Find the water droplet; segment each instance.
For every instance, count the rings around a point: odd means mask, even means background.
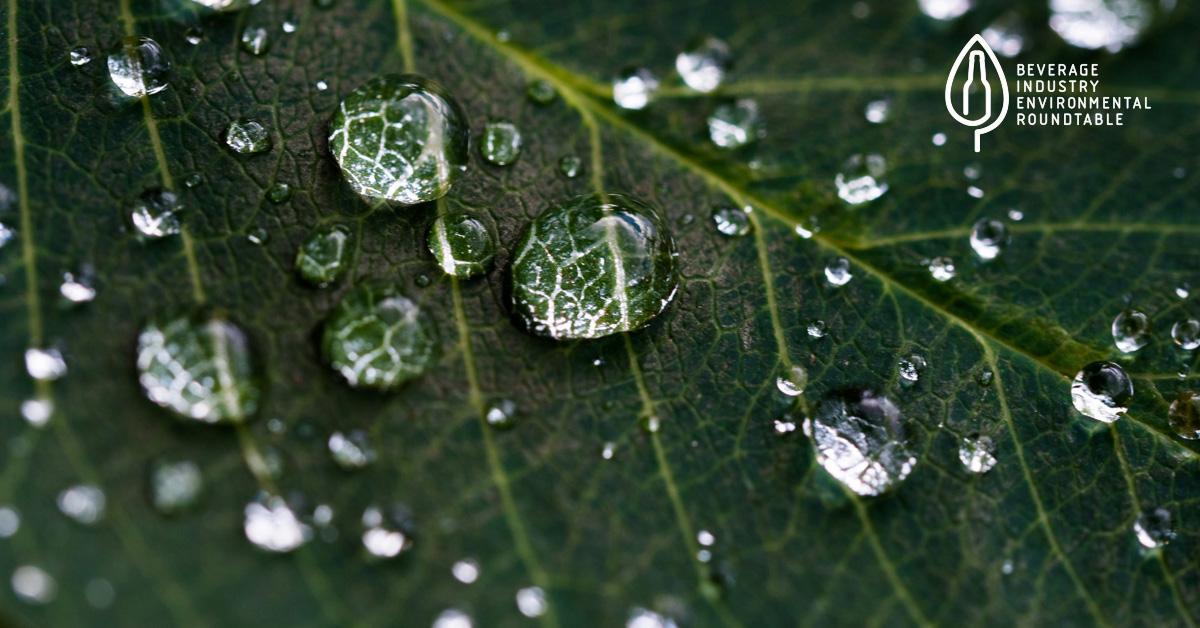
[[[1172,327],[1171,333],[1174,343],[1183,350],[1190,351],[1200,348],[1200,321],[1193,319],[1188,319],[1177,321]]]
[[[55,596],[57,592],[57,584],[54,578],[41,568],[33,565],[22,565],[15,569],[11,578],[11,585],[15,594],[24,602],[32,604],[44,604],[50,602]]]
[[[348,229],[338,224],[314,232],[298,249],[295,265],[298,272],[303,279],[315,285],[324,286],[332,282],[344,271],[352,235]]]
[[[612,90],[614,103],[621,108],[632,110],[640,110],[647,106],[652,99],[659,86],[659,81],[655,75],[645,68],[626,68],[613,82]]]
[[[325,323],[322,344],[324,358],[352,387],[391,390],[424,373],[435,361],[438,347],[433,323],[415,302],[402,295],[397,285],[363,284],[353,289],[341,300]]]
[[[606,442],[603,446],[601,452],[601,457],[605,460],[611,460],[614,458],[616,449],[616,444],[612,442]]]
[[[902,382],[915,383],[919,380],[921,374],[927,366],[927,362],[923,356],[917,354],[913,354],[905,358],[901,358],[898,362],[898,372]]]
[[[918,0],[918,4],[922,13],[931,18],[942,21],[947,21],[957,19],[966,13],[972,6],[972,0]]]
[[[489,408],[485,415],[485,419],[489,426],[501,429],[511,428],[516,422],[516,406],[514,402],[510,400],[504,399],[496,402]]]
[[[125,37],[117,50],[107,57],[107,66],[109,75],[114,85],[125,95],[137,98],[158,93],[167,88],[170,65],[162,49],[156,41],[146,37]]]
[[[813,418],[804,420],[804,430],[816,448],[817,460],[831,475],[857,494],[865,496],[879,495],[906,478],[918,460],[909,450],[900,411],[889,399],[870,390],[858,389],[835,393],[821,402]]]
[[[433,623],[431,628],[472,628],[473,624],[469,615],[457,609],[447,609],[439,614]]]
[[[547,611],[547,600],[544,592],[540,587],[530,586],[518,590],[516,594],[516,602],[518,609],[522,615],[531,618],[541,617]]]
[[[33,427],[40,428],[46,425],[53,415],[54,407],[52,400],[44,398],[31,398],[23,401],[20,408],[21,413],[25,421]]]
[[[540,105],[544,105],[553,101],[557,94],[555,89],[552,84],[543,79],[534,79],[529,82],[527,86],[526,93],[530,100]]]
[[[25,351],[24,358],[27,374],[35,380],[50,381],[56,380],[66,375],[68,369],[64,358],[59,350],[54,348],[43,349],[39,348],[30,348]]]
[[[477,580],[480,574],[480,565],[475,559],[467,558],[454,563],[451,569],[451,573],[455,579],[464,584],[472,584]]]
[[[495,240],[487,226],[479,219],[470,213],[462,212],[452,212],[437,217],[431,226],[427,238],[427,245],[441,269],[448,275],[466,278],[484,273],[492,263],[496,252]]]
[[[1168,411],[1168,422],[1173,431],[1181,438],[1188,440],[1200,439],[1200,396],[1190,391],[1183,391],[1171,404]]]
[[[1128,309],[1119,313],[1114,319],[1111,326],[1111,333],[1117,348],[1124,353],[1132,353],[1142,349],[1150,340],[1150,319],[1146,314],[1137,310]]]
[[[984,29],[982,35],[985,41],[996,54],[1008,58],[1017,57],[1023,50],[1027,39],[1018,13],[1012,12],[1003,16]]]
[[[709,36],[693,41],[686,50],[678,54],[675,61],[676,70],[688,87],[702,93],[712,92],[720,85],[731,64],[732,56],[729,46],[722,40]]]
[[[281,28],[283,32],[288,34],[293,33],[297,30],[298,26],[295,22],[289,20],[282,22]]]
[[[67,488],[58,494],[56,502],[59,510],[66,516],[83,525],[94,525],[103,518],[106,507],[106,498],[104,493],[98,486],[81,484]]]
[[[0,506],[0,539],[5,539],[10,538],[17,533],[20,528],[21,519],[17,510],[9,506]]]
[[[327,81],[323,80],[317,80],[314,85],[317,90],[322,92],[329,90],[329,85]]]
[[[59,287],[59,293],[65,302],[73,305],[86,303],[95,299],[97,291],[94,285],[94,273],[89,265],[84,264],[78,272],[67,271],[62,274],[62,282]]]
[[[749,217],[745,211],[739,208],[720,208],[713,211],[712,219],[718,232],[726,236],[735,237],[745,236],[751,232],[752,226]]]
[[[193,172],[184,179],[184,184],[186,188],[193,189],[204,183],[205,179],[203,174],[199,172]]]
[[[1069,45],[1092,50],[1103,48],[1113,53],[1137,41],[1149,26],[1153,16],[1153,9],[1146,0],[1050,0],[1050,28]]]
[[[254,227],[246,236],[248,241],[252,244],[260,246],[265,244],[269,241],[270,235],[269,231],[262,227]]]
[[[762,127],[757,101],[744,98],[718,105],[707,120],[710,140],[718,147],[728,149],[741,147],[761,137],[764,131]]]
[[[827,333],[827,326],[825,322],[821,320],[815,319],[807,323],[806,330],[809,336],[813,338],[823,338]]]
[[[294,550],[308,542],[312,535],[310,527],[299,519],[291,507],[281,497],[264,493],[260,493],[256,498],[245,506],[243,531],[248,540],[260,549],[275,553],[286,553]]]
[[[258,4],[259,0],[190,0],[195,4],[208,9],[219,11],[231,12],[245,8],[254,4]]]
[[[973,163],[966,165],[963,169],[963,176],[969,180],[978,180],[982,174],[981,166],[977,163]]]
[[[831,286],[836,287],[840,287],[845,285],[854,277],[850,270],[850,263],[846,258],[840,257],[834,259],[826,265],[824,272],[827,283]]]
[[[785,395],[791,397],[795,397],[801,395],[807,386],[808,380],[808,374],[805,368],[799,365],[792,365],[785,373],[778,376],[776,380],[776,386],[779,391]]]
[[[970,234],[970,244],[975,253],[981,260],[988,261],[997,257],[1000,253],[1007,240],[1007,229],[1003,223],[997,220],[982,218],[975,223]]]
[[[415,75],[388,75],[371,80],[343,99],[331,125],[330,149],[351,187],[364,196],[386,199],[408,205],[435,200],[445,195],[467,166],[469,129],[465,116],[456,101],[436,83]]]
[[[674,620],[658,613],[642,608],[634,608],[631,611],[626,623],[626,628],[679,628]]]
[[[269,48],[271,41],[269,32],[266,28],[259,26],[247,26],[243,30],[240,36],[240,45],[242,50],[250,54],[257,56],[264,54]]]
[[[131,209],[131,222],[141,236],[151,239],[156,239],[180,233],[182,226],[180,215],[184,208],[175,193],[156,188],[147,191],[140,196]]]
[[[422,274],[418,274],[414,279],[414,284],[419,287],[426,287],[430,285],[432,280],[428,275]]]
[[[990,437],[974,434],[963,438],[960,443],[958,453],[960,461],[969,472],[977,474],[986,473],[994,467],[997,461],[995,454],[995,447]]]
[[[388,508],[386,512],[378,506],[370,506],[363,511],[362,522],[364,529],[361,541],[364,547],[371,556],[382,559],[392,559],[412,547],[411,524],[407,512],[401,507]]]
[[[10,242],[16,234],[15,230],[0,222],[0,248],[2,248]]]
[[[522,139],[519,129],[512,123],[507,121],[492,121],[485,125],[483,140],[480,147],[480,151],[485,160],[494,165],[505,166],[514,162],[520,154]]]
[[[1174,291],[1177,298],[1182,299],[1186,299],[1189,297],[1191,288],[1189,284],[1183,283],[1176,287]]]
[[[151,500],[155,509],[165,515],[177,515],[193,508],[199,501],[204,488],[204,481],[199,465],[189,460],[159,460],[151,467],[149,481]]]
[[[887,99],[878,99],[868,103],[864,111],[864,115],[867,121],[874,124],[880,124],[885,122],[889,119],[891,111],[891,101]]]
[[[138,337],[137,362],[139,381],[147,398],[181,417],[209,424],[242,421],[253,415],[257,409],[261,395],[257,373],[254,369],[248,340],[244,332],[233,323],[218,316],[193,315],[151,322],[144,327]]]
[[[1016,208],[1008,210],[1007,215],[1009,219],[1016,222],[1022,221],[1024,217],[1024,213]]]
[[[367,433],[361,430],[354,430],[347,433],[336,431],[329,437],[327,445],[334,462],[343,469],[350,470],[356,470],[364,468],[374,462],[377,455],[369,440]]]
[[[565,155],[559,159],[559,170],[563,175],[569,179],[575,178],[582,171],[582,161],[578,156],[572,155]]]
[[[1133,526],[1135,536],[1140,544],[1147,549],[1157,549],[1167,544],[1177,536],[1172,526],[1171,515],[1167,509],[1159,507],[1157,508],[1147,508],[1140,513]]]
[[[661,428],[661,420],[656,416],[651,415],[649,416],[642,416],[639,420],[639,425],[644,432],[648,434],[658,433]]]
[[[979,385],[984,387],[988,386],[993,382],[994,374],[992,370],[988,368],[983,368],[977,376],[976,381]]]
[[[796,430],[796,423],[789,418],[791,417],[786,417],[783,419],[778,419],[773,421],[773,428],[776,434],[783,435],[791,433]]]
[[[928,270],[933,279],[940,282],[945,282],[954,278],[956,274],[956,268],[952,259],[944,256],[940,256],[932,259],[928,262]]]
[[[512,301],[515,314],[532,333],[557,339],[592,338],[643,328],[669,305],[678,287],[675,246],[666,224],[655,209],[630,196],[612,193],[577,197],[542,211],[526,228],[517,247],[512,266]]]
[[[184,34],[184,38],[187,43],[194,46],[198,45],[203,42],[204,33],[201,28],[192,26],[186,29]]]
[[[1014,571],[1014,564],[1011,559],[1007,559],[1002,562],[1001,569],[1002,574],[1007,575],[1011,575]]]
[[[1098,361],[1087,364],[1073,379],[1071,390],[1072,403],[1076,410],[1093,419],[1107,423],[1113,423],[1125,413],[1134,394],[1132,381],[1120,365],[1106,361]]]
[[[262,153],[269,150],[272,146],[272,142],[268,129],[260,123],[253,120],[239,119],[230,123],[226,131],[224,139],[226,145],[236,153],[245,155]]]
[[[877,199],[887,192],[888,186],[881,178],[886,172],[886,161],[880,154],[854,154],[845,163],[842,170],[835,175],[835,185],[838,191],[838,196],[845,202],[851,205],[860,205]]]
[[[279,204],[283,203],[290,199],[292,194],[291,188],[287,183],[277,182],[268,189],[267,197],[272,203]]]
[[[86,47],[80,46],[72,49],[69,53],[69,61],[74,66],[82,66],[92,62],[92,52]]]
[[[945,145],[948,139],[947,134],[939,132],[933,135],[931,139],[932,144],[939,147]]]

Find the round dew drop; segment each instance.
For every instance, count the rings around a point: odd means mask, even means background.
[[[576,178],[582,169],[582,160],[578,156],[572,155],[565,155],[559,161],[559,170],[566,178],[571,179]]]
[[[613,82],[612,88],[613,100],[618,107],[630,110],[639,110],[645,108],[652,100],[659,86],[659,79],[646,68],[625,68]]]
[[[888,191],[888,185],[882,179],[887,169],[885,157],[877,154],[856,154],[848,158],[843,167],[835,176],[835,185],[839,197],[849,205],[861,205],[877,199]]]
[[[151,500],[155,509],[163,515],[177,515],[194,507],[198,502],[204,487],[203,476],[199,466],[190,460],[170,461],[157,461],[151,469],[149,480]]]
[[[709,93],[716,89],[722,82],[731,65],[732,55],[729,46],[723,41],[714,37],[704,37],[691,43],[686,50],[678,54],[675,61],[676,70],[689,88],[702,93]]]
[[[963,438],[959,447],[959,459],[967,471],[976,474],[982,474],[991,470],[996,465],[995,448],[991,437],[974,434]]]
[[[455,212],[441,215],[432,223],[427,237],[428,247],[440,267],[447,275],[465,278],[471,277],[484,273],[493,262],[496,252],[495,240],[489,229],[481,220],[466,212]]]
[[[256,120],[234,120],[227,128],[224,138],[226,145],[236,153],[245,155],[261,153],[271,149],[272,143],[268,129]]]
[[[956,268],[954,262],[951,258],[943,256],[938,256],[929,261],[928,266],[928,270],[933,279],[940,282],[946,282],[954,278],[956,274]]]
[[[494,121],[488,123],[485,127],[483,140],[480,147],[481,154],[485,160],[494,165],[505,166],[514,162],[519,157],[522,141],[520,131],[513,123],[506,121]]]
[[[764,132],[757,102],[751,99],[739,99],[733,102],[720,104],[707,119],[710,140],[718,147],[724,149],[732,149],[744,146],[763,136]]]
[[[421,375],[434,364],[437,353],[437,338],[433,324],[416,303],[401,294],[398,286],[381,284],[363,284],[350,291],[334,309],[324,327],[322,343],[324,358],[352,387],[389,391]]]
[[[387,75],[372,80],[357,89],[343,100],[331,123],[330,148],[347,182],[359,194],[409,205],[435,200],[445,195],[467,166],[469,129],[465,116],[456,101],[442,88],[432,81],[416,75]]]
[[[526,93],[529,99],[535,103],[541,105],[546,105],[553,101],[557,94],[555,88],[547,81],[543,79],[534,79],[528,83]]]
[[[1124,310],[1115,317],[1111,326],[1111,333],[1117,348],[1124,353],[1132,353],[1142,349],[1150,340],[1150,319],[1145,313],[1135,310]]]
[[[137,98],[158,93],[167,88],[170,65],[160,45],[152,39],[145,37],[126,37],[122,41],[118,49],[107,57],[107,66],[110,78],[118,90],[127,96]]]
[[[802,395],[807,386],[808,382],[808,375],[807,371],[803,366],[797,365],[793,365],[784,373],[778,376],[776,380],[776,386],[779,391],[785,395],[791,397]]]
[[[984,261],[990,261],[998,256],[1007,239],[1007,229],[1004,223],[997,220],[984,218],[975,223],[970,234],[970,245],[977,256]]]
[[[1191,391],[1184,391],[1170,404],[1168,411],[1168,422],[1173,431],[1181,438],[1188,440],[1200,439],[1200,396]]]
[[[345,269],[348,252],[352,237],[348,229],[338,224],[315,232],[303,243],[297,253],[295,264],[297,271],[305,281],[318,286],[325,286],[337,279]]]
[[[839,257],[829,262],[824,269],[824,273],[827,283],[833,287],[840,287],[845,285],[854,277],[850,270],[850,262],[845,258]]]
[[[712,218],[715,227],[720,234],[730,237],[740,237],[749,234],[752,229],[752,225],[746,212],[739,208],[720,208],[713,211]]]
[[[655,209],[628,195],[612,193],[581,196],[546,209],[527,226],[515,250],[511,273],[513,314],[533,333],[557,339],[596,338],[645,327],[666,308],[678,289],[675,244],[664,220]]]
[[[182,226],[180,215],[184,208],[175,193],[159,189],[152,189],[142,194],[134,204],[130,212],[130,219],[134,227],[141,236],[148,239],[157,239],[180,233]]]
[[[266,53],[270,46],[271,41],[269,33],[266,28],[257,26],[247,26],[243,30],[240,36],[240,46],[243,51],[255,56],[260,56]]]
[[[1180,348],[1186,351],[1192,351],[1200,347],[1200,321],[1193,319],[1186,319],[1175,323],[1172,327],[1171,333],[1173,342]]]
[[[827,472],[853,492],[863,496],[879,495],[903,481],[911,472],[918,460],[910,450],[901,413],[891,400],[869,389],[854,389],[834,393],[823,400],[812,418],[805,420],[803,427],[816,449],[817,461]]]
[[[1120,365],[1105,360],[1087,364],[1073,379],[1071,390],[1072,403],[1076,410],[1088,417],[1106,423],[1112,423],[1118,419],[1126,412],[1134,394],[1132,381]]]
[[[1133,528],[1134,534],[1140,545],[1149,550],[1157,549],[1167,544],[1177,536],[1172,524],[1171,512],[1164,508],[1158,507],[1144,509],[1136,519]]]

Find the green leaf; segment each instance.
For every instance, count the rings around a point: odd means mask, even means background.
[[[56,598],[40,606],[0,592],[2,621],[19,625],[428,625],[446,609],[460,609],[482,626],[528,626],[516,603],[519,589],[542,588],[545,626],[620,625],[641,607],[692,625],[1192,625],[1200,613],[1199,441],[1180,440],[1168,423],[1168,404],[1196,381],[1168,336],[1172,322],[1195,315],[1194,299],[1174,296],[1182,284],[1200,285],[1196,34],[1200,15],[1190,2],[1157,14],[1141,42],[1115,54],[1072,49],[1050,30],[1045,1],[1016,4],[1029,38],[1023,61],[1099,63],[1106,93],[1151,96],[1152,110],[1130,112],[1123,127],[1020,127],[1011,119],[984,137],[982,153],[944,109],[944,76],[964,42],[1015,6],[984,0],[955,22],[934,22],[912,2],[830,3],[780,2],[451,2],[447,0],[285,0],[198,18],[172,0],[5,1],[0,156],[4,224],[18,233],[0,252],[2,330],[0,503],[20,513],[20,530],[0,543],[0,577],[34,564],[57,580]],[[680,288],[671,305],[645,329],[592,341],[556,342],[526,334],[509,320],[507,276],[521,230],[551,204],[595,191],[629,193],[660,211],[677,244]],[[379,74],[408,72],[434,79],[459,101],[477,139],[488,120],[512,120],[523,136],[520,159],[498,168],[470,149],[470,166],[442,203],[392,209],[362,202],[343,181],[326,139],[341,99]],[[226,427],[184,423],[142,396],[134,364],[137,336],[148,319],[212,306],[246,332],[264,385],[257,420]],[[320,358],[322,323],[354,284],[394,282],[438,324],[441,360],[392,394],[352,389]],[[856,386],[887,395],[901,411],[916,466],[880,497],[857,497],[824,473],[798,423],[828,395]],[[464,281],[442,275],[425,240],[438,211],[473,211],[497,232],[499,251],[487,276]],[[173,64],[168,88],[139,102],[114,100],[103,56],[133,34],[158,40]],[[1069,381],[1083,365],[1115,359],[1134,377],[1135,399],[1123,418],[1104,426],[1072,410]],[[262,490],[290,498],[315,537],[290,555],[263,554],[244,537],[244,509]],[[353,231],[344,277],[321,289],[305,283],[293,269],[298,248],[315,232],[338,223]],[[735,62],[713,95],[694,94],[671,71],[676,53],[706,34],[728,41]],[[187,512],[160,515],[149,495],[152,470],[163,460],[192,460],[205,476],[204,492]],[[706,118],[721,103],[754,98],[764,135],[734,151],[710,144]],[[888,192],[854,208],[839,200],[833,179],[854,154],[882,154]],[[179,195],[181,234],[143,242],[128,222],[131,208],[155,187]],[[412,547],[393,560],[370,559],[361,545],[363,511],[410,515]],[[663,82],[657,98],[640,112],[613,107],[608,81],[629,65],[651,68]],[[77,483],[102,487],[108,504],[102,521],[86,527],[58,512],[56,495]],[[1130,304],[1152,316],[1152,342],[1132,356],[1117,353],[1108,326]],[[366,430],[378,460],[356,473],[339,468],[327,449],[330,433]],[[1012,241],[988,264],[972,258],[969,231],[980,218],[1005,220]],[[1142,511],[1166,508],[1176,536],[1159,551],[1144,552],[1132,529]],[[33,383],[20,358],[28,347],[59,348],[69,367],[62,379]],[[269,130],[270,151],[240,156],[224,145],[232,121],[255,120]],[[73,308],[59,303],[62,272],[95,267],[97,299]],[[957,459],[961,438],[977,434],[995,443],[996,467],[976,476]],[[709,221],[714,208],[750,206],[750,235],[729,239]],[[54,413],[42,430],[18,418],[24,400],[52,401]],[[777,376],[804,366],[809,384],[799,399],[779,393]],[[240,49],[244,27],[266,27],[271,46],[259,57]],[[916,353],[928,362],[914,386],[902,383],[898,364]],[[489,407],[511,400],[513,430],[488,428]],[[850,283],[829,287],[823,268],[838,257],[849,261]],[[952,258],[957,276],[936,282],[922,259]],[[452,564],[474,558],[481,575],[469,586],[451,577]],[[868,123],[863,108],[882,97],[892,101],[887,123]],[[531,81],[546,81],[560,96],[540,105],[526,96]],[[561,176],[559,161],[582,157],[580,177]],[[333,509],[331,529],[309,518],[318,504]],[[69,52],[80,45],[92,50],[92,62],[72,66]],[[274,203],[275,184],[287,183],[292,196]]]

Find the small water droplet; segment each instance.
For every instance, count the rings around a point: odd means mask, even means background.
[[[68,369],[65,359],[59,350],[55,348],[30,348],[25,351],[24,358],[27,374],[35,380],[50,381],[56,380],[66,375]]]
[[[332,433],[327,442],[328,449],[335,463],[344,470],[358,470],[364,468],[374,462],[377,455],[369,440],[368,434],[362,430],[353,430],[347,433],[339,431]]]
[[[74,66],[82,66],[92,62],[92,53],[87,47],[79,46],[72,49],[69,53],[69,61]]]
[[[846,258],[840,257],[833,260],[827,264],[824,270],[824,274],[827,282],[830,286],[839,287],[846,285],[854,276],[850,271],[850,263]]]
[[[559,170],[566,178],[575,178],[582,171],[582,161],[578,156],[572,155],[564,155],[559,161]]]
[[[1001,569],[1002,574],[1007,575],[1011,575],[1014,571],[1014,564],[1011,559],[1007,559],[1002,562]]]
[[[687,49],[677,55],[675,62],[676,70],[688,87],[702,93],[712,92],[721,84],[731,64],[732,54],[728,45],[722,40],[709,36],[691,42]]]
[[[941,21],[947,21],[956,19],[960,17],[972,8],[972,0],[918,0],[918,5],[922,13],[933,19]]]
[[[519,129],[512,123],[508,121],[492,121],[485,125],[480,151],[485,160],[494,165],[505,166],[514,162],[520,154],[522,139]]]
[[[988,368],[984,368],[979,373],[976,380],[979,385],[985,387],[990,385],[994,378],[994,374],[992,370]]]
[[[93,578],[85,585],[84,594],[86,600],[90,606],[96,609],[105,609],[111,606],[115,599],[115,590],[112,584],[108,580],[101,578]]]
[[[141,236],[150,239],[156,239],[180,233],[182,226],[180,215],[184,209],[176,194],[172,192],[156,188],[149,190],[142,194],[132,207],[130,215],[132,224]]]
[[[887,167],[885,158],[878,154],[855,154],[846,160],[841,171],[836,174],[835,183],[840,199],[851,205],[861,205],[877,199],[887,192],[889,186],[882,179]]]
[[[1190,391],[1184,391],[1179,394],[1169,407],[1168,414],[1168,422],[1173,431],[1181,438],[1188,440],[1200,439],[1200,396]]]
[[[934,134],[931,138],[931,143],[935,146],[940,147],[945,145],[948,139],[947,134],[940,132]]]
[[[649,416],[642,416],[639,420],[639,425],[644,432],[648,434],[653,434],[658,432],[661,428],[661,420],[656,416],[651,415]]]
[[[1181,299],[1186,299],[1189,297],[1191,288],[1189,284],[1183,283],[1176,287],[1174,291],[1177,298]]]
[[[853,389],[832,394],[822,401],[813,418],[804,420],[804,431],[811,439],[816,450],[818,464],[853,492],[863,496],[879,495],[905,479],[917,463],[915,455],[909,450],[901,412],[888,398],[866,389]]]
[[[451,572],[455,579],[464,584],[472,584],[477,580],[480,574],[480,565],[475,559],[469,558],[457,561],[452,565]]]
[[[11,586],[18,598],[27,603],[40,605],[50,602],[55,596],[57,592],[57,584],[54,578],[41,568],[34,565],[21,565],[14,570],[11,579]]]
[[[266,28],[259,26],[246,26],[241,33],[240,38],[240,46],[243,51],[256,56],[266,53],[271,43],[270,34]]]
[[[167,88],[170,65],[160,45],[152,39],[145,37],[125,37],[117,50],[107,57],[107,67],[112,83],[125,95],[136,98],[156,94]]]
[[[808,381],[808,375],[807,371],[803,366],[797,365],[793,365],[776,378],[776,388],[783,394],[790,397],[795,397],[801,395],[807,387]]]
[[[308,542],[312,535],[311,528],[300,520],[292,509],[283,498],[265,493],[260,493],[256,498],[245,506],[243,530],[247,539],[258,548],[275,553],[285,553],[293,551]]]
[[[920,379],[921,374],[927,366],[927,362],[923,356],[917,354],[913,354],[907,357],[901,358],[898,362],[898,372],[902,382],[915,383]]]
[[[1172,524],[1170,511],[1164,508],[1158,507],[1144,509],[1134,522],[1133,529],[1136,539],[1145,548],[1151,550],[1164,546],[1176,537]]]
[[[262,153],[268,150],[273,146],[268,129],[256,120],[239,119],[230,123],[225,133],[224,140],[227,146],[236,153],[245,155]]]
[[[361,540],[364,547],[370,556],[380,559],[395,558],[412,547],[413,541],[411,534],[412,525],[408,513],[403,507],[397,506],[384,509],[377,506],[370,506],[364,510],[362,517],[363,532]]]
[[[513,427],[516,422],[516,404],[510,400],[504,399],[496,402],[488,409],[485,415],[485,419],[488,425],[501,429],[505,429]]]
[[[518,590],[515,597],[517,606],[520,613],[525,616],[531,618],[541,617],[547,611],[547,600],[544,592],[540,587],[533,586],[522,588]]]
[[[440,613],[435,619],[431,628],[473,628],[473,623],[469,615],[457,609],[447,609]]]
[[[1173,341],[1177,346],[1186,351],[1190,351],[1200,348],[1200,321],[1193,319],[1187,319],[1185,320],[1177,321],[1172,327],[1171,333]]]
[[[622,108],[632,110],[640,110],[647,106],[652,99],[659,86],[659,81],[655,75],[645,68],[627,68],[614,79],[612,88],[614,104]]]
[[[450,212],[437,217],[431,226],[427,236],[427,245],[441,269],[448,275],[457,277],[468,278],[482,274],[489,268],[494,259],[496,252],[495,239],[485,223],[472,214],[465,212]]]
[[[59,293],[65,303],[76,305],[90,302],[95,299],[97,292],[94,283],[94,272],[89,264],[83,264],[77,272],[65,271],[62,275],[62,281],[59,287]]]
[[[93,525],[97,523],[103,518],[106,508],[106,497],[103,491],[97,486],[84,484],[69,487],[58,494],[56,501],[59,510],[69,518],[83,525]]]
[[[1050,28],[1069,45],[1091,50],[1101,49],[1116,52],[1138,41],[1153,19],[1153,9],[1147,0],[1050,0]]]
[[[159,460],[151,467],[149,481],[151,500],[155,509],[165,515],[177,515],[193,508],[199,501],[204,488],[204,481],[200,468],[195,462],[188,460]]]
[[[0,250],[11,241],[16,236],[16,231],[4,224],[0,222]]]
[[[933,279],[940,282],[945,282],[954,278],[956,274],[956,268],[952,259],[944,256],[940,256],[932,259],[928,262],[928,270]]]
[[[293,33],[297,30],[298,26],[294,21],[287,20],[282,23],[281,28],[283,32],[289,34]]]
[[[54,409],[53,401],[47,398],[33,398],[24,400],[21,404],[20,411],[25,421],[31,426],[36,428],[40,428],[46,425],[53,415]]]
[[[205,180],[205,178],[203,174],[199,172],[193,172],[184,179],[184,184],[186,188],[193,189],[203,184]]]
[[[1017,209],[1013,208],[1008,210],[1007,215],[1009,219],[1015,222],[1020,222],[1024,217],[1024,213]]]
[[[793,433],[796,429],[796,423],[789,418],[791,417],[786,417],[783,419],[777,419],[773,421],[773,428],[776,434],[783,435]]]
[[[192,26],[186,29],[184,34],[184,38],[187,43],[194,46],[203,42],[204,34],[203,30],[201,28]]]
[[[438,345],[432,321],[415,302],[404,296],[396,285],[363,284],[350,291],[336,306],[324,326],[322,345],[324,359],[352,387],[389,391],[421,375],[433,365],[436,359]]]
[[[534,79],[529,82],[527,86],[526,93],[528,98],[535,103],[542,105],[548,104],[554,100],[557,94],[556,90],[551,83],[543,79]]]
[[[252,244],[260,246],[265,244],[269,241],[270,233],[264,227],[254,227],[246,236],[248,241]]]
[[[291,186],[283,182],[277,182],[268,189],[267,197],[272,203],[279,204],[283,203],[290,199],[292,194]]]
[[[739,148],[761,137],[764,132],[760,117],[758,103],[752,99],[743,98],[730,102],[726,102],[718,105],[707,119],[710,140],[718,147],[726,149]]]
[[[746,212],[739,208],[719,208],[713,211],[712,219],[717,231],[723,235],[731,237],[740,237],[749,234],[752,229],[752,225]]]
[[[813,338],[822,338],[826,336],[827,332],[827,326],[825,322],[819,319],[815,319],[808,322],[806,329],[809,336]]]
[[[419,287],[426,287],[431,284],[432,280],[428,275],[422,274],[418,274],[414,279],[414,284]]]
[[[616,450],[616,444],[612,442],[606,442],[602,448],[601,453],[601,457],[605,460],[610,460],[614,458]]]
[[[997,220],[982,218],[975,223],[970,234],[970,244],[975,253],[981,260],[988,261],[998,257],[1007,240],[1007,229],[1003,223]]]
[[[1111,325],[1111,333],[1116,346],[1122,353],[1133,353],[1144,347],[1150,341],[1150,319],[1146,314],[1137,310],[1128,309],[1119,313],[1114,319]]]
[[[974,434],[963,438],[960,443],[958,453],[960,461],[969,472],[977,474],[984,474],[993,468],[997,462],[994,445],[990,437]]]
[[[21,519],[17,510],[10,506],[0,506],[0,539],[5,539],[10,538],[20,530]]]
[[[1106,361],[1098,361],[1087,364],[1073,379],[1071,390],[1072,403],[1076,410],[1088,417],[1106,423],[1113,423],[1125,413],[1134,394],[1132,381],[1120,365]]]
[[[339,224],[315,231],[299,248],[295,262],[295,267],[303,279],[317,286],[325,286],[335,280],[345,269],[346,261],[352,236],[348,229]]]
[[[874,124],[880,124],[885,122],[889,119],[891,112],[891,101],[887,99],[877,99],[868,103],[864,111],[864,115],[867,121]]]

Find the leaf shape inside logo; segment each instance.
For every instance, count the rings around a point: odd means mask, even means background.
[[[994,52],[981,35],[976,34],[962,48],[950,70],[945,87],[945,102],[948,111],[957,122],[969,127],[983,127],[975,129],[975,151],[980,152],[981,136],[995,129],[1005,118],[1009,105],[1009,92],[1006,78],[1002,67]],[[972,111],[970,99],[971,89],[980,88],[984,95],[983,113]],[[999,85],[1001,106],[998,115],[993,116],[992,103],[993,83]],[[963,72],[960,90],[956,93],[955,87],[959,73]]]

